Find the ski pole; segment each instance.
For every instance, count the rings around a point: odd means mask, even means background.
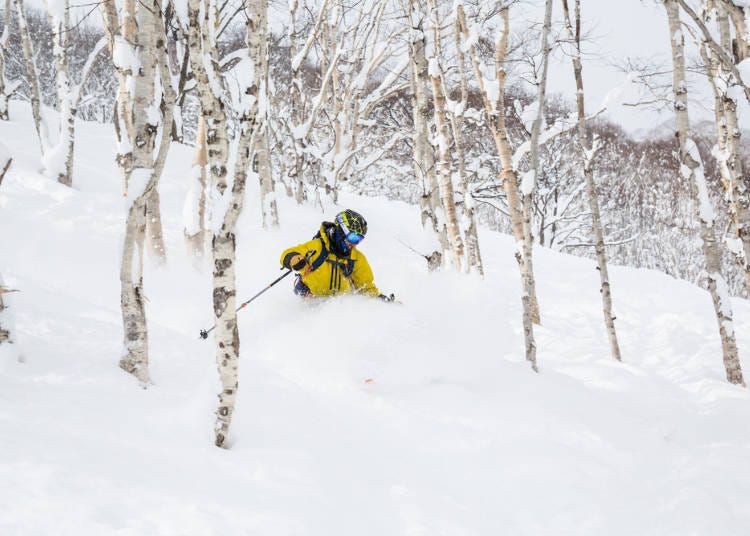
[[[283,275],[279,277],[262,290],[256,294],[248,300],[242,303],[235,311],[235,313],[247,305],[287,276],[292,273],[293,270],[290,269],[283,274]],[[208,339],[208,334],[215,329],[216,325],[213,325],[210,329],[206,330],[200,330],[200,338],[204,339]]]

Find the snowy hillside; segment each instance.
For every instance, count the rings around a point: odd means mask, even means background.
[[[535,261],[543,323],[537,332],[539,375],[524,362],[518,275],[510,237],[484,231],[481,238],[487,278],[427,273],[424,261],[399,241],[419,249],[426,244],[416,208],[379,199],[344,197],[341,205],[363,212],[371,229],[361,249],[369,256],[380,289],[400,296],[403,306],[355,297],[341,298],[311,306],[295,298],[286,279],[240,313],[241,337],[240,391],[228,451],[212,446],[212,430],[218,381],[210,344],[197,336],[211,321],[209,271],[197,272],[183,253],[181,211],[187,188],[191,148],[174,146],[160,187],[169,262],[166,268],[147,267],[145,276],[153,385],[145,391],[117,366],[121,344],[118,262],[124,218],[111,126],[80,123],[73,190],[40,176],[37,144],[27,110],[18,108],[11,123],[0,123],[0,137],[16,159],[0,190],[0,271],[8,286],[22,290],[8,300],[14,314],[21,361],[0,354],[0,535],[293,535],[344,536],[548,534],[553,535],[744,535],[750,528],[750,392],[726,382],[708,293],[657,272],[613,267],[611,277],[624,363],[609,359],[594,262],[539,249]],[[278,258],[282,249],[310,238],[323,218],[331,218],[340,207],[300,208],[285,197],[280,208],[282,230],[270,232],[261,229],[256,184],[252,184],[238,229],[239,298],[247,299],[279,275]],[[738,341],[745,371],[750,370],[750,303],[734,300]]]

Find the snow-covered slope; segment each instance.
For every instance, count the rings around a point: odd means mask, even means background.
[[[188,183],[189,148],[174,146],[161,188],[169,263],[165,269],[146,268],[153,387],[143,390],[116,366],[121,348],[118,261],[123,222],[121,184],[114,163],[110,126],[81,124],[74,189],[67,189],[39,175],[35,140],[27,109],[15,108],[11,124],[0,123],[0,137],[17,158],[0,191],[0,274],[21,293],[10,295],[23,362],[3,357],[0,367],[0,535],[304,535],[341,536],[549,534],[634,535],[747,535],[750,511],[750,393],[724,381],[719,343],[707,292],[655,272],[614,267],[612,278],[624,364],[611,362],[603,325],[594,263],[538,249],[535,260],[543,320],[537,332],[539,375],[523,361],[518,274],[509,237],[486,232],[480,236],[488,274],[485,279],[452,274],[427,274],[424,261],[400,243],[399,239],[418,249],[426,244],[415,208],[378,199],[344,197],[343,204],[365,213],[371,230],[362,248],[372,262],[379,286],[404,300],[400,306],[350,296],[310,306],[294,297],[286,280],[241,312],[240,393],[228,451],[212,447],[211,434],[218,382],[210,342],[198,340],[198,330],[211,322],[209,274],[194,270],[183,253],[180,214]],[[256,185],[252,185],[239,228],[240,298],[248,298],[278,276],[278,254],[287,246],[307,239],[339,209],[330,205],[325,212],[281,201],[282,230],[261,230]],[[750,374],[750,305],[739,299],[735,304],[740,351]]]

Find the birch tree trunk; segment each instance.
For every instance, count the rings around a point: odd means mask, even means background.
[[[307,198],[304,177],[305,160],[303,143],[303,139],[297,135],[296,130],[302,122],[303,112],[305,107],[303,99],[303,82],[300,71],[300,67],[307,54],[308,46],[304,47],[302,51],[298,51],[298,38],[296,28],[296,21],[297,11],[299,7],[298,0],[290,0],[289,5],[290,19],[289,34],[291,66],[292,70],[290,88],[290,101],[291,107],[289,120],[292,126],[290,130],[293,154],[293,161],[289,168],[289,179],[295,183],[295,198],[298,204],[302,204]]]
[[[525,177],[522,184],[524,219],[524,254],[528,268],[526,274],[530,279],[528,285],[533,291],[531,298],[531,309],[532,321],[540,325],[540,314],[537,296],[535,290],[535,286],[533,266],[533,244],[532,227],[533,209],[532,205],[538,177],[538,165],[539,140],[544,120],[544,108],[546,100],[546,91],[549,56],[551,49],[549,38],[551,26],[552,0],[546,0],[545,7],[545,15],[541,35],[541,44],[542,64],[541,75],[537,80],[537,96],[536,100],[537,112],[532,126],[530,144],[531,182]]]
[[[192,255],[196,267],[200,265],[200,260],[205,256],[205,244],[207,236],[206,214],[207,200],[206,192],[207,186],[206,168],[208,161],[206,145],[206,135],[205,120],[199,115],[196,135],[195,148],[191,172],[191,181],[188,196],[185,202],[184,214],[185,224],[184,233],[187,246],[189,251]]]
[[[201,9],[202,0],[189,0],[188,4],[190,65],[193,71],[201,104],[201,113],[206,125],[206,148],[208,155],[208,162],[212,180],[212,187],[219,195],[223,194],[227,187],[226,179],[229,143],[227,137],[227,122],[223,104],[220,97],[221,84],[215,69],[218,64],[218,48],[211,37],[216,15],[213,2],[203,1],[205,8]]]
[[[5,312],[7,308],[4,301],[4,295],[15,290],[5,287],[1,273],[0,276],[0,346],[14,344],[13,335],[13,323],[9,313]],[[12,162],[11,158],[5,154],[5,147],[0,143],[0,186],[4,177]]]
[[[434,149],[430,141],[429,117],[430,109],[427,93],[428,75],[428,66],[426,58],[426,36],[423,23],[424,15],[418,0],[409,0],[410,40],[410,67],[414,129],[413,134],[413,160],[415,176],[422,187],[424,192],[420,200],[421,217],[423,227],[432,231],[440,248],[427,255],[428,267],[431,271],[437,270],[442,264],[442,251],[448,250],[448,240],[444,227],[439,226],[437,213],[440,209],[440,198],[435,166]]]
[[[121,301],[124,329],[124,348],[119,367],[135,376],[145,388],[150,383],[148,345],[148,337],[143,288],[143,268],[147,202],[155,188],[158,177],[154,167],[154,153],[158,121],[153,110],[158,109],[155,88],[157,69],[156,41],[159,30],[158,20],[162,10],[154,0],[147,3],[125,4],[123,15],[124,40],[122,53],[130,53],[131,61],[138,62],[131,65],[129,77],[132,81],[130,98],[134,137],[132,141],[132,168],[125,170],[126,200],[126,228],[121,269]]]
[[[677,0],[679,4],[695,23],[703,37],[702,53],[707,65],[709,80],[714,89],[716,103],[719,144],[723,149],[717,153],[730,212],[730,218],[736,237],[726,242],[743,270],[746,286],[750,291],[750,180],[743,176],[741,161],[738,157],[741,133],[737,123],[736,100],[732,95],[730,87],[742,88],[746,100],[750,103],[750,87],[743,78],[739,66],[750,52],[747,30],[747,22],[750,11],[748,6],[741,6],[730,0],[703,1],[701,5],[702,17],[698,15],[685,0]],[[720,38],[718,43],[707,27],[706,21],[716,12]],[[732,19],[736,31],[732,37],[728,18]]]
[[[0,37],[0,120],[6,121],[9,120],[8,100],[11,88],[6,83],[5,74],[5,60],[8,52],[8,48],[10,40],[10,24],[12,12],[11,9],[11,0],[5,0],[4,5],[4,18],[3,31]]]
[[[57,106],[60,120],[60,124],[56,141],[45,156],[45,169],[62,184],[72,186],[75,136],[75,122],[76,110],[74,106],[69,71],[68,50],[70,46],[69,0],[46,0],[49,23],[53,31],[53,54],[56,74]]]
[[[450,127],[446,115],[446,100],[442,80],[444,76],[440,60],[441,52],[441,24],[436,0],[429,0],[430,15],[433,37],[433,57],[429,60],[428,73],[432,90],[438,152],[437,172],[441,205],[437,218],[439,227],[444,225],[448,240],[448,249],[443,251],[444,256],[448,253],[455,271],[461,271],[464,252],[464,246],[458,222],[452,178],[452,156],[450,152]]]
[[[259,0],[247,4],[250,18],[247,37],[249,54],[253,63],[258,91],[259,106],[256,120],[259,126],[254,147],[253,173],[257,175],[260,186],[260,195],[263,228],[277,228],[279,223],[277,202],[275,192],[275,182],[272,175],[268,135],[268,57],[269,51],[268,47],[267,20],[267,1]]]
[[[461,28],[457,17],[455,17],[454,26],[454,35],[461,90],[461,99],[457,107],[460,111],[453,110],[450,115],[453,136],[456,148],[456,156],[458,167],[458,185],[457,192],[461,198],[463,213],[461,231],[466,238],[465,257],[465,264],[467,273],[476,270],[480,275],[484,275],[478,236],[474,200],[468,189],[468,179],[466,173],[465,153],[462,135],[464,123],[462,114],[468,109],[468,85],[465,60],[465,55],[462,48],[461,39]]]
[[[7,306],[4,300],[4,295],[12,292],[16,292],[16,290],[5,287],[2,276],[0,274],[0,348],[15,344],[14,335],[13,336],[14,329],[13,320],[8,312],[6,312]]]
[[[518,179],[513,162],[513,156],[508,136],[504,113],[504,105],[506,74],[505,64],[510,34],[509,13],[509,6],[500,0],[497,4],[500,24],[499,33],[495,41],[494,72],[494,80],[488,79],[484,74],[479,62],[476,46],[469,38],[469,29],[463,6],[459,1],[455,7],[463,35],[485,108],[488,127],[492,134],[503,169],[500,175],[499,180],[505,191],[512,229],[516,244],[515,256],[519,266],[522,284],[522,316],[525,344],[525,355],[533,370],[537,371],[536,358],[536,344],[534,340],[532,306],[535,293],[533,287],[533,277],[529,277],[530,267],[527,262],[524,246],[525,235],[522,199],[518,187]],[[488,91],[488,84],[493,86],[493,92]]]
[[[243,207],[251,150],[256,146],[258,138],[265,128],[264,110],[267,106],[266,81],[262,76],[261,69],[254,69],[254,75],[240,94],[241,101],[235,106],[239,114],[239,138],[230,203],[226,204],[227,208],[223,216],[220,231],[214,233],[213,243],[214,263],[214,309],[216,320],[216,334],[217,364],[222,385],[215,429],[215,444],[220,447],[224,445],[228,433],[235,404],[238,385],[238,367],[240,344],[235,308],[235,250],[236,246],[234,230]],[[267,0],[251,0],[245,9],[249,62],[260,62],[258,42],[266,40],[268,33],[266,16]]]
[[[129,49],[123,33],[125,26],[120,24],[120,19],[115,2],[106,1],[100,4],[110,56],[113,61],[118,81],[118,86],[113,117],[113,121],[117,142],[117,153],[116,160],[122,176],[123,184],[123,196],[127,191],[127,175],[132,168],[132,146],[131,142],[134,138],[133,118],[131,112],[131,96],[128,89],[133,66],[127,60],[128,56],[121,51]],[[132,10],[132,1],[125,0],[123,4]],[[129,10],[123,9],[123,20]],[[132,32],[132,25],[128,25],[128,29]]]
[[[146,200],[146,243],[150,256],[158,266],[166,265],[167,257],[166,246],[164,240],[158,186],[166,162],[166,158],[172,142],[177,98],[172,81],[168,55],[166,27],[162,16],[155,19],[155,53],[161,90],[161,95],[155,98],[154,103],[160,102],[160,107],[163,111],[163,119],[158,133],[159,143],[154,162],[154,187]]]
[[[30,92],[30,98],[35,128],[39,139],[40,149],[42,157],[46,154],[49,143],[49,136],[46,124],[41,116],[39,82],[30,35],[23,5],[23,0],[14,0],[19,21],[19,32],[21,36],[23,50]]]
[[[121,303],[124,331],[124,346],[119,366],[135,376],[144,388],[150,383],[147,327],[143,286],[143,267],[147,222],[147,203],[155,190],[165,162],[170,143],[169,129],[164,127],[171,125],[174,94],[169,76],[164,77],[164,58],[159,55],[164,52],[165,39],[161,7],[156,0],[137,3],[133,0],[124,0],[120,17],[114,2],[104,2],[100,5],[110,52],[118,78],[118,88],[115,117],[115,130],[117,137],[117,162],[122,174],[126,216],[120,273],[121,289]],[[165,102],[163,121],[160,114],[160,105],[163,97]],[[160,124],[162,133],[158,147],[156,142]]]
[[[750,292],[750,180],[744,176],[740,154],[741,129],[738,122],[737,103],[730,92],[730,88],[735,82],[733,74],[710,50],[705,44],[703,54],[708,67],[707,74],[715,96],[715,105],[718,149],[717,158],[727,201],[730,209],[729,213],[736,239],[728,241],[730,248],[743,271],[746,287]],[[721,46],[728,56],[732,54],[733,47],[728,12],[724,9],[718,9],[717,16]],[[744,17],[737,32],[746,27]],[[735,48],[743,49],[745,45],[735,45]],[[737,39],[742,42],[744,36]]]
[[[612,311],[612,299],[611,292],[598,197],[593,171],[593,163],[598,147],[595,140],[593,146],[589,144],[585,120],[584,91],[582,72],[581,49],[581,27],[580,0],[575,0],[574,25],[571,21],[568,4],[568,0],[562,0],[565,24],[568,36],[573,45],[572,58],[572,64],[576,86],[576,102],[578,118],[578,128],[577,132],[581,153],[582,164],[592,219],[592,229],[600,281],[600,288],[605,326],[609,339],[611,355],[616,361],[621,361],[621,355],[614,322],[615,317]]]
[[[690,126],[688,112],[688,90],[686,82],[684,40],[680,22],[678,0],[663,0],[667,14],[673,65],[673,88],[677,135],[679,140],[681,172],[683,177],[691,182],[701,228],[702,247],[705,256],[709,290],[714,307],[722,345],[723,359],[727,380],[732,383],[744,385],[736,342],[731,303],[726,282],[722,274],[721,263],[721,252],[715,236],[713,208],[710,203],[702,162],[697,146],[690,136]]]
[[[264,129],[263,116],[258,112],[266,107],[265,96],[264,80],[260,80],[249,52],[267,36],[266,24],[258,14],[268,8],[259,4],[267,0],[253,0],[244,6],[246,19],[248,56],[241,59],[234,68],[243,73],[236,92],[237,101],[229,103],[226,88],[217,71],[218,47],[213,30],[216,19],[215,4],[209,0],[190,0],[188,6],[191,64],[196,80],[206,127],[206,147],[211,174],[213,282],[213,304],[216,329],[214,335],[217,366],[222,387],[220,394],[214,433],[216,446],[225,446],[235,405],[238,385],[238,370],[240,343],[236,314],[235,257],[236,244],[235,229],[243,204],[251,153],[257,142],[258,133]],[[227,178],[228,141],[226,137],[226,118],[223,109],[228,103],[237,114],[238,142],[231,190],[228,189]]]

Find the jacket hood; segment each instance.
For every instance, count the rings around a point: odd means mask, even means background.
[[[325,245],[328,250],[331,251],[341,258],[349,258],[352,250],[349,248],[342,247],[339,240],[337,240],[335,235],[338,230],[338,225],[331,222],[322,222],[320,229],[320,234]]]

